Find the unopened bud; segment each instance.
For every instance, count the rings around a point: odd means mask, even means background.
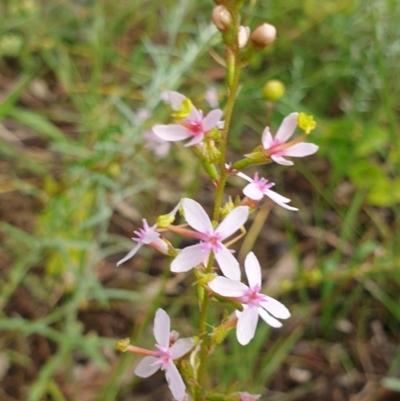
[[[222,5],[218,5],[213,9],[212,16],[212,20],[213,22],[220,31],[224,31],[228,29],[232,22],[232,17],[226,7]]]
[[[285,86],[281,81],[277,80],[270,80],[264,85],[263,90],[263,96],[265,100],[269,101],[274,102],[282,98],[285,92]]]
[[[255,45],[263,48],[271,44],[276,38],[276,29],[274,26],[267,23],[264,23],[258,27],[252,32],[251,36],[251,40]]]
[[[248,27],[243,26],[239,26],[238,37],[238,44],[240,49],[244,48],[247,44],[250,36],[250,28]]]

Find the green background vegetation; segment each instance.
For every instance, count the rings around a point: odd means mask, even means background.
[[[167,0],[159,2],[141,0],[123,1],[10,0],[0,3],[0,240],[0,400],[107,401],[138,399],[139,395],[162,400],[163,379],[140,383],[132,373],[138,358],[113,353],[114,340],[129,336],[136,345],[152,346],[151,327],[154,312],[160,305],[170,312],[176,329],[192,336],[197,314],[190,279],[170,276],[167,260],[144,248],[133,261],[116,269],[115,262],[133,246],[129,236],[145,216],[151,224],[157,215],[170,211],[183,194],[210,205],[212,189],[191,153],[175,143],[168,157],[159,160],[143,144],[143,133],[156,122],[167,122],[168,110],[159,99],[162,90],[179,90],[206,111],[204,93],[209,86],[216,87],[224,105],[223,50],[219,34],[210,22],[212,1]],[[267,166],[262,171],[276,183],[276,191],[291,198],[300,211],[296,214],[274,208],[254,249],[265,267],[266,289],[288,306],[294,315],[279,332],[260,324],[251,346],[239,347],[232,332],[225,346],[210,358],[209,380],[223,392],[237,382],[238,389],[266,395],[266,399],[281,401],[313,399],[348,400],[364,388],[377,397],[389,390],[399,390],[400,355],[399,258],[400,143],[399,139],[400,59],[400,2],[392,0],[314,0],[246,1],[242,23],[253,28],[266,20],[278,27],[278,40],[266,50],[256,55],[242,73],[242,84],[234,114],[230,158],[235,159],[258,144],[267,119],[261,88],[269,78],[285,82],[286,94],[276,105],[270,125],[275,132],[283,117],[294,110],[312,114],[319,124],[309,139],[321,147],[317,155],[295,162],[295,167]],[[140,107],[150,111],[153,117],[142,123],[135,114]],[[242,184],[233,182],[229,193],[238,194]]]

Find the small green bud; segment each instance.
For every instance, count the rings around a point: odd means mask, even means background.
[[[208,143],[205,148],[205,156],[206,160],[210,163],[219,163],[221,158],[221,153],[219,149],[212,144]]]
[[[222,136],[221,133],[220,129],[219,129],[215,127],[207,134],[207,137],[215,141],[220,141]]]
[[[283,97],[283,96],[285,92],[285,86],[281,81],[277,80],[270,80],[268,81],[267,81],[263,88],[263,95],[264,99],[268,101],[275,102]]]
[[[232,201],[231,198],[229,201],[225,203],[223,207],[221,209],[221,217],[223,218],[227,216],[235,207],[235,205]]]
[[[130,344],[130,339],[128,338],[120,340],[116,343],[115,348],[116,350],[122,352],[126,352],[128,347]]]

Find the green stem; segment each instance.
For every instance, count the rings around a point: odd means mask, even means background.
[[[232,46],[227,48],[227,83],[228,97],[225,112],[224,126],[220,143],[221,160],[220,163],[220,178],[217,183],[213,215],[213,221],[219,221],[225,186],[228,176],[225,166],[226,162],[227,140],[231,122],[238,88],[240,73],[240,54],[236,36],[236,43]],[[196,388],[195,401],[202,401],[204,392],[204,379],[206,371],[206,365],[210,338],[207,334],[207,321],[210,298],[209,292],[205,292],[201,305],[200,316],[200,332],[202,340],[200,345],[199,360],[199,365],[197,377],[198,387]],[[239,13],[236,9],[235,12],[231,12],[232,16],[232,32],[238,32],[239,20]],[[211,253],[206,269],[206,273],[211,273],[214,261],[214,255]]]

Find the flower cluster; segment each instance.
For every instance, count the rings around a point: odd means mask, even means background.
[[[156,224],[151,226],[143,218],[143,227],[136,231],[133,240],[136,244],[130,252],[118,262],[118,266],[130,259],[145,245],[173,258],[169,269],[175,273],[183,273],[194,269],[197,283],[211,300],[222,300],[236,307],[230,320],[236,328],[236,338],[241,345],[247,345],[254,337],[259,318],[274,329],[283,326],[280,320],[290,318],[290,312],[282,303],[262,293],[262,276],[260,263],[253,252],[248,253],[243,263],[248,285],[241,281],[241,268],[230,246],[245,234],[245,225],[250,215],[265,196],[286,210],[295,211],[299,210],[290,205],[291,200],[270,189],[276,185],[255,172],[253,179],[242,172],[245,167],[258,164],[276,163],[287,167],[294,163],[285,157],[302,157],[313,154],[318,150],[318,146],[303,141],[315,126],[313,119],[301,113],[291,113],[284,119],[275,136],[271,135],[269,126],[262,133],[261,144],[243,159],[231,165],[219,159],[217,146],[224,123],[221,119],[223,114],[219,108],[211,110],[204,118],[202,111],[196,108],[188,98],[177,92],[168,91],[163,94],[163,98],[171,107],[174,124],[153,126],[152,135],[165,143],[189,139],[185,146],[195,149],[195,155],[202,158],[203,166],[217,185],[223,174],[226,180],[230,175],[236,175],[247,182],[243,189],[243,199],[237,198],[235,202],[228,202],[214,218],[218,221],[211,220],[204,208],[193,199],[183,198],[171,213],[159,217]],[[146,378],[160,369],[164,371],[170,390],[177,401],[191,400],[191,396],[187,392],[185,383],[175,362],[189,352],[196,353],[195,340],[190,338],[179,340],[174,332],[170,333],[170,319],[164,310],[158,309],[154,322],[154,334],[156,341],[156,350],[152,351],[139,348],[124,342],[119,344],[119,349],[145,355],[134,371],[138,376]],[[175,249],[164,236],[167,232],[190,238],[196,242],[182,249]],[[242,401],[257,400],[259,396],[244,392],[232,393],[234,398]],[[217,106],[216,93],[209,91],[207,99],[212,106]],[[248,41],[249,31],[241,26],[238,35],[248,37],[244,42]],[[186,224],[174,224],[179,210]],[[298,126],[304,133],[295,139],[290,140]],[[218,10],[214,17],[223,18],[226,10]],[[205,341],[204,333],[200,333],[200,348]],[[206,149],[213,149],[213,156],[203,154]],[[222,274],[217,274],[217,265]]]

